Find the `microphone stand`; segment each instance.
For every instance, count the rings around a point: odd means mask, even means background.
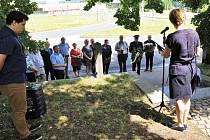
[[[168,111],[170,109],[165,105],[164,100],[164,81],[165,75],[164,77],[165,71],[165,59],[163,56],[163,67],[162,80],[162,100],[160,104],[160,105],[157,106],[152,109],[154,109],[160,107],[159,111],[159,113],[164,106]],[[163,46],[165,49],[165,43],[166,39],[165,32],[163,34]]]

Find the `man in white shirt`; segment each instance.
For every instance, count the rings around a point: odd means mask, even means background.
[[[36,74],[37,74],[36,76],[38,79],[38,81],[45,81],[46,75],[45,76],[44,64],[43,59],[41,55],[39,50],[37,49],[33,49],[29,54],[28,56],[31,61],[32,61],[34,66],[33,67],[37,70],[38,70]]]
[[[115,47],[115,51],[117,51],[118,55],[117,54],[118,60],[118,61],[120,69],[120,73],[123,72],[127,72],[126,63],[128,55],[128,46],[127,42],[123,41],[123,35],[120,35],[119,39],[120,41],[116,43]]]

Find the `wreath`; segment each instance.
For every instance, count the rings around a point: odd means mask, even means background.
[[[142,48],[137,48],[139,49],[134,49],[132,53],[133,55],[134,53],[134,60],[131,62],[134,63],[139,62],[140,61],[142,57],[144,52]]]

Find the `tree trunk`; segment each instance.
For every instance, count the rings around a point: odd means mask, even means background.
[[[209,48],[206,48],[203,50],[204,52],[203,51],[204,57],[203,61],[204,60],[203,62],[206,64],[210,64],[210,49]]]
[[[210,64],[210,53],[205,55],[207,56],[206,57],[205,62],[206,64]]]

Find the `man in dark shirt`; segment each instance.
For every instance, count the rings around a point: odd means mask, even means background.
[[[156,46],[156,42],[151,39],[153,37],[150,35],[148,35],[148,40],[144,42],[144,48],[146,59],[146,67],[145,71],[149,71],[148,70],[150,64],[150,72],[152,72],[153,63],[154,51],[154,50]]]
[[[53,52],[52,48],[50,48],[50,46],[49,42],[46,41],[46,48],[45,48],[40,51],[41,53],[41,55],[43,59],[44,63],[44,67],[46,76],[46,80],[48,81],[49,74],[50,72],[51,80],[55,80],[54,74],[53,71],[52,62],[51,64],[50,56],[51,56]]]
[[[90,47],[92,48],[93,52],[92,65],[92,74],[95,75],[96,75],[96,64],[95,51],[94,44],[95,42],[93,38],[91,39],[90,40],[90,44],[91,42]]]
[[[130,54],[131,52],[132,66],[132,71],[136,71],[136,64],[137,66],[137,74],[141,75],[140,74],[141,61],[143,50],[143,43],[138,41],[139,39],[139,35],[135,35],[134,37],[134,41],[130,43],[129,50]],[[138,59],[136,55],[138,51],[139,54]]]
[[[104,74],[108,74],[109,67],[111,62],[112,49],[110,45],[109,46],[109,41],[110,40],[106,39],[105,38],[104,43],[102,46],[102,54],[103,68],[103,72]]]
[[[0,92],[9,96],[9,102],[12,109],[12,117],[13,123],[20,136],[21,139],[41,139],[42,135],[31,135],[30,130],[34,129],[32,127],[28,128],[28,126],[26,122],[25,115],[27,110],[26,93],[25,76],[26,68],[26,64],[25,55],[23,51],[23,47],[17,35],[25,30],[25,26],[26,22],[28,19],[27,15],[23,14],[22,12],[16,11],[12,11],[7,15],[6,20],[6,26],[3,27],[0,31]]]

